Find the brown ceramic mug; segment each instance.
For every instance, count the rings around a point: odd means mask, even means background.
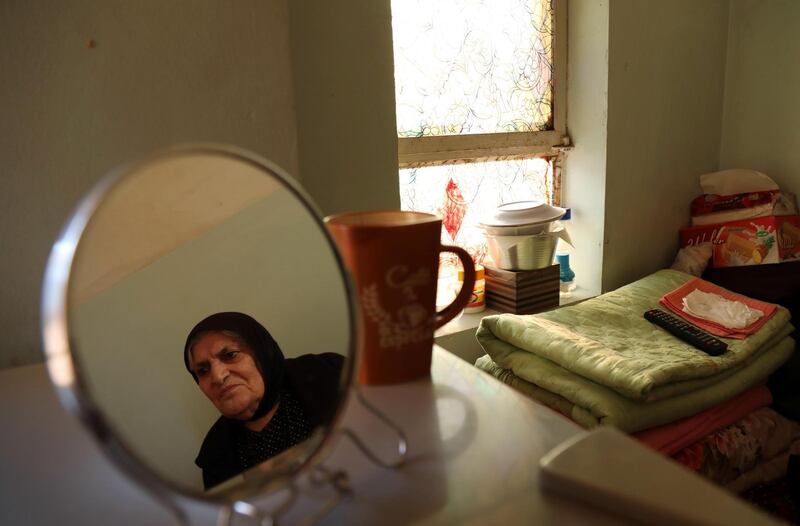
[[[469,303],[474,283],[474,265],[468,253],[459,247],[440,245],[442,219],[427,213],[386,210],[382,211],[352,212],[329,216],[325,220],[353,277],[358,295],[361,324],[360,340],[363,348],[359,377],[362,384],[384,384],[408,381],[429,376],[434,331],[457,315]],[[437,313],[435,306],[439,253],[444,251],[456,253],[465,268],[463,287],[451,304]]]

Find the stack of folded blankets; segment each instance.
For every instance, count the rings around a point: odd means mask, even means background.
[[[741,297],[690,275],[673,270],[663,270],[617,290],[580,303],[549,312],[525,316],[506,314],[483,318],[476,337],[487,353],[475,365],[584,426],[611,425],[638,437],[641,441],[735,491],[743,491],[755,484],[783,476],[789,454],[800,453],[800,425],[770,410],[771,394],[764,384],[768,376],[788,360],[795,349],[789,312],[782,307]],[[644,319],[643,312],[660,306],[718,336],[729,346],[721,356],[710,356]],[[760,315],[749,318],[736,312],[723,315],[733,317],[733,326],[717,324],[706,312],[719,306],[705,300],[716,294],[724,304],[744,304]]]

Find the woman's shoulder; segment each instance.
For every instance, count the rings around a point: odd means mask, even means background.
[[[220,461],[220,452],[225,452],[230,451],[235,440],[234,433],[235,433],[234,424],[228,419],[220,416],[206,434],[195,462],[198,467],[205,468]]]
[[[335,353],[323,353],[319,354],[308,354],[285,360],[285,376],[287,386],[296,397],[306,411],[311,420],[315,425],[327,422],[333,413],[337,406],[340,394],[340,380],[344,357]]]
[[[235,456],[236,449],[235,444],[235,422],[221,416],[212,426],[206,434],[195,462],[196,465],[202,469],[204,488],[207,490],[238,474],[240,470]]]
[[[287,370],[293,372],[306,369],[319,369],[320,371],[331,370],[340,371],[344,362],[344,356],[330,352],[315,354],[306,354],[291,358],[285,359],[285,366]]]

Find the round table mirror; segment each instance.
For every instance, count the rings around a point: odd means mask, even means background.
[[[52,249],[43,290],[43,331],[48,370],[64,406],[77,413],[117,464],[159,496],[181,495],[228,504],[284,482],[319,459],[340,416],[351,379],[354,360],[354,313],[345,270],[319,215],[304,193],[276,166],[238,149],[216,146],[188,146],[161,152],[116,171],[100,182],[81,203]]]

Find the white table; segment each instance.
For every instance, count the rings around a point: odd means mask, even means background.
[[[581,431],[574,423],[525,397],[440,348],[435,347],[432,378],[399,385],[364,388],[366,396],[407,430],[409,442],[409,463],[401,469],[392,471],[372,464],[348,440],[341,439],[324,465],[347,470],[355,493],[321,520],[324,525],[379,524],[625,524],[621,519],[540,489],[538,459],[557,444]],[[77,422],[60,408],[41,364],[0,371],[0,416],[4,425],[0,437],[0,525],[76,524],[154,525],[175,523],[169,514],[117,471]],[[366,439],[378,452],[390,457],[393,446],[391,433],[355,400],[351,400],[343,421]],[[287,518],[286,524],[306,515],[320,503],[305,497]],[[196,504],[189,510],[198,524],[213,524],[213,510]]]
[[[398,471],[376,468],[348,441],[343,440],[325,465],[348,469],[357,496],[335,509],[321,524],[481,524],[620,524],[618,520],[600,517],[597,511],[542,492],[538,486],[538,459],[564,439],[582,432],[574,423],[525,397],[446,351],[436,347],[431,379],[401,385],[364,388],[369,400],[392,416],[409,434],[409,463]],[[382,446],[387,457],[393,444],[391,435],[361,407],[352,403],[347,418],[348,423],[378,446]]]

